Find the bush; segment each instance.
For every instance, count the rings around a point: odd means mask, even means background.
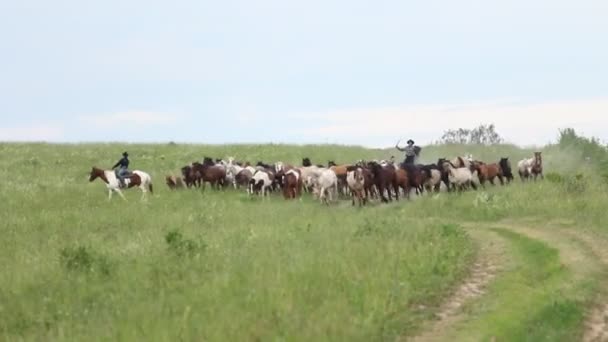
[[[566,178],[566,179],[563,184],[563,188],[565,192],[572,194],[579,194],[585,192],[587,188],[587,183],[583,175],[581,174],[574,175],[576,176]]]
[[[545,177],[549,182],[554,183],[560,184],[564,182],[564,177],[558,173],[554,172],[550,172],[546,174]]]
[[[178,256],[187,256],[191,257],[194,256],[199,255],[205,250],[206,246],[203,241],[197,242],[190,239],[185,239],[181,233],[176,230],[174,230],[166,234],[165,240],[168,245],[168,249],[173,253]]]
[[[94,273],[98,273],[106,276],[110,274],[111,264],[105,256],[96,253],[89,247],[80,246],[76,247],[66,247],[60,250],[60,263],[66,270],[74,272]]]

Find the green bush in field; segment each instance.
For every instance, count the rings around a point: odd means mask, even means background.
[[[564,182],[564,177],[560,174],[556,172],[549,172],[545,174],[545,178],[548,182],[560,184]]]
[[[174,253],[178,256],[193,256],[201,254],[204,250],[206,246],[203,242],[196,242],[193,240],[184,238],[182,234],[178,230],[173,230],[166,234],[165,240],[168,245],[169,250]]]
[[[111,265],[107,258],[94,252],[91,248],[83,246],[76,247],[65,247],[60,250],[60,261],[65,270],[89,273],[97,273],[105,276],[110,275]]]

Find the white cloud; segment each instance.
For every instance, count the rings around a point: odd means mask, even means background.
[[[48,124],[33,124],[29,125],[23,125],[8,127],[0,127],[0,141],[38,141],[43,142],[58,141],[64,138],[64,128],[58,125]]]
[[[559,128],[572,127],[587,135],[593,135],[606,140],[605,133],[608,129],[608,98],[595,99],[530,103],[505,102],[460,104],[456,105],[419,105],[330,111],[304,114],[300,113],[289,117],[298,120],[305,120],[310,128],[299,129],[294,133],[321,139],[328,139],[376,147],[390,146],[400,137],[412,137],[419,143],[428,143],[440,137],[443,131],[455,128],[471,128],[483,123],[494,123],[499,133],[509,141],[521,145],[542,145],[556,138]],[[310,122],[314,123],[311,128]]]
[[[172,124],[177,122],[180,117],[177,115],[169,113],[164,113],[140,111],[129,111],[123,112],[105,114],[91,115],[81,116],[79,121],[101,127],[122,126],[129,126],[134,129],[138,126],[159,125]]]

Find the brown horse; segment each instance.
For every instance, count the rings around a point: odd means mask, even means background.
[[[249,183],[253,176],[252,172],[248,169],[244,169],[235,175],[235,183],[237,187],[243,186],[248,187]]]
[[[300,171],[296,169],[292,169],[285,172],[283,176],[283,181],[282,185],[284,197],[286,199],[294,199],[300,196],[302,188],[302,182],[301,175]]]
[[[504,185],[503,174],[502,169],[500,165],[496,163],[486,164],[480,161],[474,161],[472,164],[472,168],[478,172],[478,177],[481,185],[485,188],[485,182],[488,181],[493,185],[495,185],[494,181],[497,177],[500,181],[501,185]]]
[[[400,168],[406,171],[408,177],[410,188],[415,189],[417,194],[422,194],[424,190],[424,184],[427,178],[425,171],[424,173],[422,165],[416,165],[401,163]]]
[[[408,199],[410,199],[410,183],[407,172],[404,169],[400,168],[395,171],[394,187],[396,194],[397,200],[399,193],[399,189],[402,189],[404,192],[404,196]]]
[[[343,165],[338,165],[333,161],[329,161],[328,166],[330,170],[334,171],[338,179],[338,193],[346,196],[348,187],[347,182],[347,169],[352,166],[347,164]]]
[[[218,189],[226,184],[226,169],[220,166],[210,165],[207,163],[201,164],[195,161],[192,165],[190,172],[190,176],[199,187],[201,184],[204,191],[205,187],[205,183],[210,183],[212,187]]]
[[[387,203],[392,200],[391,188],[394,184],[395,178],[395,169],[392,167],[383,167],[379,164],[375,162],[369,162],[368,166],[370,170],[373,175],[373,181],[378,191],[378,194],[382,202]],[[388,196],[388,200],[385,196],[385,189]]]

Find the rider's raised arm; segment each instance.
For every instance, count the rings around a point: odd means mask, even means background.
[[[120,165],[122,160],[120,160],[111,168],[113,169]]]

